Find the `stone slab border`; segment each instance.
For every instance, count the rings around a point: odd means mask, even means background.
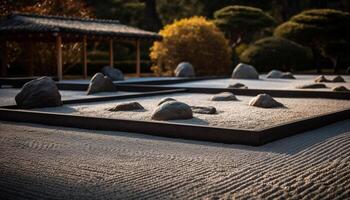
[[[119,131],[132,132],[167,137],[206,141],[233,144],[240,144],[258,146],[286,137],[325,126],[332,123],[348,119],[350,119],[350,109],[347,109],[289,122],[258,130],[240,129],[227,128],[199,125],[193,125],[159,121],[147,121],[137,120],[115,119],[93,117],[34,111],[17,109],[17,106],[5,106],[0,108],[0,120],[9,121],[41,124],[54,126],[58,126],[96,130],[113,131]],[[119,99],[125,99],[166,94],[187,92],[184,90],[169,90],[165,91],[150,92],[139,94],[123,95],[108,97],[99,97],[91,99],[79,99],[62,101],[64,104],[81,103],[99,101],[105,101]]]

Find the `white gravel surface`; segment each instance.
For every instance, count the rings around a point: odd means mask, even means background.
[[[64,105],[60,107],[43,108],[34,110],[69,114],[87,116],[108,118],[142,120],[151,120],[152,113],[156,108],[159,101],[165,97],[170,97],[188,104],[192,106],[214,106],[218,113],[213,115],[201,114],[194,114],[194,118],[185,120],[171,120],[171,122],[175,122],[191,124],[215,126],[232,128],[255,129],[265,128],[269,126],[304,118],[341,110],[342,109],[350,108],[350,101],[346,100],[315,99],[287,98],[274,98],[278,101],[284,104],[285,108],[274,108],[268,109],[249,106],[248,103],[254,97],[242,96],[236,96],[240,101],[209,101],[212,95],[206,94],[173,94],[131,99],[89,103]],[[112,112],[107,110],[122,102],[131,102],[137,100],[146,110]]]
[[[164,138],[137,134],[118,132],[92,131],[57,127],[42,126],[31,124],[19,124],[4,122],[0,122],[0,189],[1,199],[350,199],[350,121],[348,120],[319,129],[290,137],[258,147],[253,147],[238,145],[227,145],[185,140]]]
[[[266,79],[266,75],[261,75],[259,80],[235,79],[228,78],[224,79],[207,80],[182,83],[169,85],[172,86],[195,87],[207,88],[227,88],[231,84],[238,83],[242,83],[248,87],[248,89],[271,89],[294,90],[303,90],[308,91],[306,90],[319,91],[330,91],[333,87],[342,85],[350,89],[350,76],[341,76],[347,81],[344,83],[323,83],[329,88],[311,89],[297,89],[296,86],[301,86],[299,85],[314,83],[314,79],[318,76],[316,75],[295,75],[296,79]],[[325,76],[329,79],[331,79],[336,76]]]

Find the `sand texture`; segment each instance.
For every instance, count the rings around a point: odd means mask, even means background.
[[[55,127],[42,126],[30,124],[17,124],[5,122],[0,122],[0,189],[1,199],[236,199],[350,199],[350,121],[348,120],[312,131],[287,138],[258,147],[253,147],[238,145],[227,145],[185,140],[164,138],[137,134],[117,132],[92,131]]]
[[[332,88],[336,86],[344,86],[350,89],[350,76],[341,76],[347,81],[344,83],[324,83],[328,88],[310,89],[299,89],[295,87],[305,84],[315,83],[314,80],[318,75],[295,75],[296,79],[266,79],[266,75],[260,75],[260,80],[236,79],[230,79],[232,78],[222,79],[208,80],[189,82],[185,83],[173,84],[171,86],[195,87],[206,88],[227,88],[230,84],[241,83],[245,85],[250,89],[269,89],[288,90],[292,90],[315,91],[332,91]],[[330,79],[332,79],[336,76],[329,76],[325,76]]]
[[[254,97],[242,96],[237,96],[238,101],[210,101],[211,94],[183,94],[173,94],[123,100],[91,103],[65,105],[61,107],[43,108],[34,110],[69,114],[96,117],[139,120],[151,120],[152,111],[157,107],[158,102],[165,97],[170,97],[188,104],[191,106],[213,106],[217,109],[217,114],[211,115],[194,113],[194,118],[185,120],[170,120],[170,122],[174,122],[190,124],[215,126],[232,128],[253,129],[257,129],[264,128],[282,123],[318,115],[350,108],[350,101],[344,100],[316,99],[306,99],[274,98],[286,107],[268,109],[249,106],[249,101]],[[107,110],[122,102],[131,102],[136,100],[146,109],[142,110],[113,112]]]

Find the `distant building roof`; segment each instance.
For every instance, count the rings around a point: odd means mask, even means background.
[[[4,20],[0,21],[0,36],[9,36],[9,34],[70,34],[103,37],[117,37],[133,39],[160,40],[162,37],[156,33],[125,25],[116,20],[93,19],[79,18],[56,16],[21,13],[14,13],[8,16]]]

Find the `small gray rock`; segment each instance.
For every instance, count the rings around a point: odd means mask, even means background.
[[[272,79],[275,78],[281,78],[283,74],[281,71],[277,70],[272,70],[267,74],[266,78]]]
[[[87,91],[87,95],[100,92],[112,92],[116,91],[116,88],[113,83],[111,79],[101,73],[96,73],[92,78],[91,80]]]
[[[241,63],[239,63],[235,68],[233,71],[232,76],[232,78],[237,79],[259,79],[259,75],[257,71],[253,66]]]
[[[108,77],[113,81],[117,81],[124,80],[124,76],[123,74],[119,69],[108,66],[106,66],[102,68],[101,71],[104,75]]]
[[[236,84],[231,84],[227,87],[230,88],[243,89],[247,89],[248,87],[241,83],[234,83]]]
[[[192,111],[193,113],[206,114],[215,114],[216,112],[216,108],[212,106],[191,106]]]
[[[168,101],[175,101],[177,100],[172,98],[166,97],[164,98],[162,98],[157,105],[159,106],[164,103]]]
[[[310,84],[306,84],[299,86],[298,86],[295,88],[302,89],[312,89],[323,88],[327,88],[325,84],[319,83],[312,83]]]
[[[37,79],[30,81],[23,85],[23,86],[21,90],[15,97],[16,104],[21,108],[27,109],[45,107],[60,106],[62,105],[61,96],[57,87],[55,83],[51,78],[47,77],[42,77]]]
[[[295,79],[294,75],[290,72],[286,72],[282,74],[281,78],[284,79]]]
[[[332,87],[332,91],[343,92],[349,92],[350,90],[344,86],[338,86],[333,88]]]
[[[210,100],[213,101],[233,101],[237,100],[236,96],[233,94],[229,92],[223,92],[212,96]]]
[[[182,62],[179,64],[178,65],[175,70],[175,76],[178,77],[195,77],[195,72],[193,66],[188,62]]]
[[[332,82],[346,82],[343,77],[342,77],[338,75],[339,76],[334,77],[332,80]]]
[[[265,94],[259,94],[250,101],[249,104],[251,106],[259,107],[264,108],[270,108],[279,107],[283,107],[283,104],[277,101],[270,96],[271,95]]]
[[[313,81],[317,83],[326,82],[332,82],[332,81],[328,79],[323,75],[321,75],[317,77],[317,78]]]
[[[192,110],[190,106],[184,103],[176,101],[169,101],[162,104],[154,110],[154,111],[151,118],[155,120],[168,120],[185,119],[189,119],[193,118],[193,115]]]
[[[144,107],[140,104],[137,102],[130,102],[126,103],[123,103],[119,104],[112,108],[108,109],[108,111],[114,111],[112,112],[119,111],[128,111],[144,109]]]
[[[267,75],[266,78],[271,79],[295,79],[295,78],[291,72],[282,72],[278,70],[274,70],[270,71]]]

